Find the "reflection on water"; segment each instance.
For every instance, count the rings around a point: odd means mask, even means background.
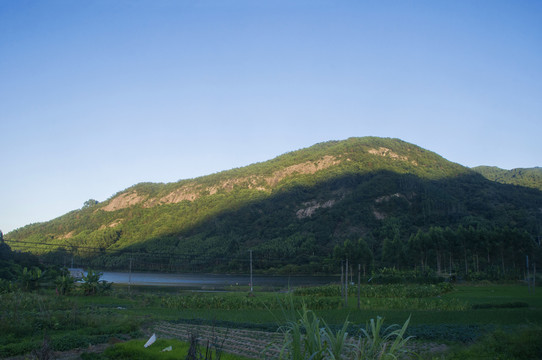
[[[112,272],[104,271],[101,279],[118,284],[165,286],[171,286],[193,288],[224,288],[234,286],[250,286],[250,275],[184,274],[156,273],[138,273]],[[295,287],[305,285],[321,285],[339,281],[338,277],[330,276],[277,276],[253,275],[254,286],[275,287]]]

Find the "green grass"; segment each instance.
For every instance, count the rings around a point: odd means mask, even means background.
[[[159,339],[147,348],[144,347],[146,340],[133,340],[116,344],[106,349],[103,354],[83,354],[82,358],[85,360],[176,360],[186,358],[190,346],[189,343],[171,339]],[[248,358],[226,353],[221,353],[221,360],[245,360]],[[168,347],[172,347],[170,351],[165,351]],[[216,358],[216,353],[213,353],[213,358]]]

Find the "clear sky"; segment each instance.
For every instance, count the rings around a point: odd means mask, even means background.
[[[30,223],[46,221],[80,207],[90,198],[102,201],[138,182],[170,182],[204,175],[271,159],[277,155],[329,140],[340,140],[355,136],[396,137],[428,149],[464,166],[491,165],[507,168],[542,166],[542,1],[454,0],[435,1],[231,0],[0,0],[0,229],[7,232]]]

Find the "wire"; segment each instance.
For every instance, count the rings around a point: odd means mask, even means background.
[[[243,263],[251,262],[248,257],[234,256],[208,256],[200,254],[190,253],[180,253],[168,251],[160,252],[155,251],[151,252],[141,250],[137,251],[126,249],[110,249],[81,245],[44,243],[20,240],[10,240],[4,239],[8,245],[27,250],[43,250],[43,247],[54,247],[57,249],[71,250],[71,255],[76,250],[86,255],[96,254],[97,255],[112,255],[116,254],[125,255],[132,257],[139,257],[150,256],[164,260],[173,259],[180,261],[199,261],[203,264],[210,261],[228,262],[233,261],[237,261]],[[279,264],[284,264],[288,260],[283,258],[274,258],[266,256],[262,256],[254,259],[254,263]],[[147,264],[156,264],[150,262]],[[258,255],[257,251],[253,252]],[[87,251],[80,251],[82,249]]]

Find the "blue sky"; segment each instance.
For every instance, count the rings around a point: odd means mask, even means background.
[[[6,233],[25,224],[49,220],[82,206],[89,197],[102,201],[137,182],[170,182],[243,166],[324,141],[359,136],[397,137],[435,152],[464,166],[491,165],[507,168],[542,166],[542,1],[412,1],[150,0],[80,0],[0,0],[0,229]]]

